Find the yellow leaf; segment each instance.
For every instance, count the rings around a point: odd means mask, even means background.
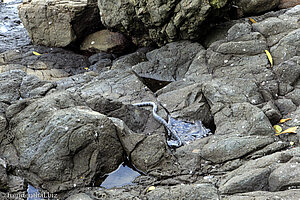
[[[267,55],[269,61],[271,65],[272,68],[273,65],[273,60],[271,55],[269,51],[267,50],[265,50],[265,52]]]
[[[278,122],[280,123],[283,123],[287,121],[291,120],[291,118],[285,118],[287,119],[282,119]]]
[[[293,127],[289,128],[279,133],[275,134],[277,136],[281,134],[288,133],[296,133],[296,131],[298,127]]]
[[[86,67],[83,69],[87,70],[90,68]]]
[[[155,186],[150,186],[147,190],[147,192],[149,192],[155,190]]]
[[[253,23],[258,23],[252,18],[247,18]]]
[[[294,142],[290,142],[290,144],[292,147],[295,143]]]
[[[33,51],[33,54],[38,56],[43,55],[35,51]]]
[[[282,130],[282,128],[278,125],[274,125],[273,127],[275,130],[277,134],[281,132]]]

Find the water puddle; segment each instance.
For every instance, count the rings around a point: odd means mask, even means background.
[[[100,186],[105,188],[108,189],[115,187],[121,187],[127,185],[131,185],[133,181],[137,176],[141,175],[140,173],[127,166],[128,165],[121,164],[118,169],[108,175],[105,180],[104,180]]]

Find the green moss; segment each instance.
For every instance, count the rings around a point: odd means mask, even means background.
[[[228,0],[210,0],[210,5],[213,7],[218,9],[224,7],[226,5],[227,1]]]

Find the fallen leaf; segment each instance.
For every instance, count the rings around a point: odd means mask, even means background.
[[[149,192],[155,190],[155,186],[150,186],[147,190],[147,192]]]
[[[200,149],[196,149],[192,150],[192,153],[199,153],[200,151]]]
[[[38,56],[43,55],[35,51],[33,51],[33,54]]]
[[[282,128],[278,125],[274,125],[273,127],[275,130],[277,134],[281,132],[282,130]]]
[[[253,23],[257,23],[256,20],[255,20],[252,18],[247,18]]]
[[[269,61],[271,65],[272,68],[273,65],[273,60],[271,55],[269,51],[267,50],[265,50],[265,52],[267,55]]]
[[[289,128],[279,133],[275,134],[276,136],[286,133],[296,133],[296,131],[298,127],[292,127],[290,128]]]
[[[290,142],[290,144],[292,147],[295,143],[294,142]]]
[[[280,123],[283,123],[287,121],[291,120],[291,118],[285,118],[287,119],[282,119],[278,122]]]
[[[86,67],[83,69],[87,70],[90,68]]]

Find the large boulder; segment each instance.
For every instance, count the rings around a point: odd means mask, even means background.
[[[100,25],[99,13],[96,0],[84,1],[60,1],[52,0],[48,1],[40,0],[28,0],[23,2],[23,4],[19,6],[19,15],[25,27],[26,28],[33,43],[47,46],[64,47],[75,41],[77,39],[82,37]]]
[[[139,45],[145,45],[153,42],[162,45],[168,42],[180,39],[199,39],[203,33],[204,34],[207,27],[203,26],[203,23],[209,14],[211,14],[213,10],[222,8],[226,5],[227,0],[202,1],[198,0],[164,1],[159,2],[146,0],[138,1],[133,1],[125,0],[119,1],[103,0],[98,0],[98,4],[102,23],[107,27],[121,31],[133,37],[134,42]]]
[[[85,106],[80,106],[80,98],[67,92],[61,92],[52,94],[33,102],[13,117],[10,122],[10,132],[14,137],[13,143],[19,155],[20,167],[25,176],[33,185],[41,187],[51,192],[58,192],[62,190],[74,188],[74,184],[83,186],[91,184],[98,175],[102,176],[116,169],[123,160],[123,151],[117,135],[116,128],[112,121],[104,115],[94,111]]]

